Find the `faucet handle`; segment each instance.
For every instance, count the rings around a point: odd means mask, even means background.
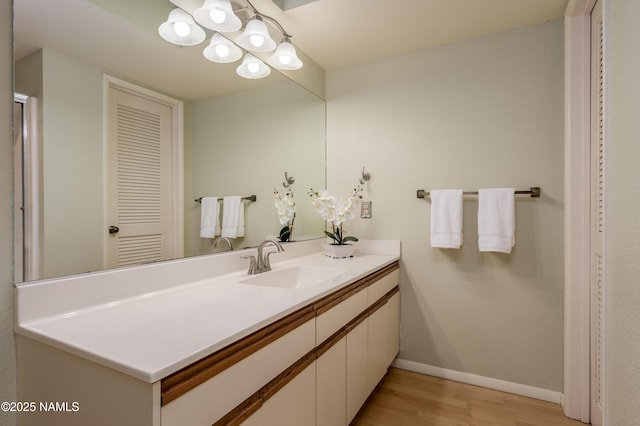
[[[257,269],[256,257],[252,255],[247,255],[245,256],[241,256],[242,259],[249,259],[250,263],[249,265],[248,274],[255,274]]]

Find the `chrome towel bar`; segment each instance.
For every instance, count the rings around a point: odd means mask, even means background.
[[[514,195],[530,195],[531,198],[539,198],[541,195],[541,187],[532,187],[528,190],[516,190]],[[421,199],[426,197],[430,195],[430,192],[425,190],[419,189],[417,192],[417,198]],[[477,195],[479,191],[463,191],[463,195]]]
[[[250,195],[252,196],[248,196],[242,197],[242,200],[246,200],[250,201],[255,202],[257,199],[256,195]],[[201,203],[203,197],[200,197],[194,200],[196,201],[194,202]],[[222,198],[219,198],[218,201],[222,201]]]

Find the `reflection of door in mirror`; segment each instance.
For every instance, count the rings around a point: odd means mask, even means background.
[[[42,188],[40,161],[40,152],[37,134],[37,120],[38,102],[36,98],[15,93],[14,98],[14,227],[14,279],[16,283],[40,278],[41,270],[41,236],[42,223],[41,204]]]
[[[148,92],[144,94],[132,92],[130,85],[127,92],[110,85],[107,95],[107,162],[106,166],[107,180],[106,204],[107,222],[105,231],[107,235],[106,251],[108,268],[171,259],[182,256],[180,242],[182,237],[176,225],[173,204],[180,194],[174,193],[173,177],[179,173],[173,169],[174,163],[172,112],[171,107]]]
[[[22,188],[23,172],[22,168],[23,160],[23,135],[22,131],[23,121],[23,107],[24,103],[20,100],[16,99],[14,103],[14,200],[14,227],[13,231],[14,239],[14,278],[15,282],[24,282],[23,260],[24,258],[23,215],[23,192]]]

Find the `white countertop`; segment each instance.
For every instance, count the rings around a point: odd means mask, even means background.
[[[38,297],[37,288],[32,288],[21,295],[18,287],[18,319],[15,332],[130,375],[146,382],[152,383],[210,354],[315,300],[365,276],[374,270],[387,265],[399,259],[399,242],[398,249],[386,254],[356,253],[355,257],[348,259],[330,259],[319,253],[309,254],[282,261],[278,261],[278,253],[271,256],[273,271],[293,266],[318,266],[344,270],[343,274],[335,280],[301,289],[289,289],[243,284],[239,282],[249,277],[245,270],[233,272],[127,297],[113,299],[103,303],[92,304],[69,311],[51,312],[44,316],[33,315],[34,303],[29,304],[30,300]],[[152,281],[154,271],[152,267],[147,269]]]

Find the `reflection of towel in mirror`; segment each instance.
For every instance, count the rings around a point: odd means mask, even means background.
[[[436,248],[445,248],[458,249],[462,246],[463,240],[462,228],[463,222],[463,191],[459,189],[457,190],[434,190],[430,191],[431,205],[431,247]]]
[[[243,237],[245,232],[244,225],[244,205],[240,196],[228,196],[223,198],[223,214],[221,236],[232,238]]]
[[[515,190],[512,188],[502,188],[498,189],[479,189],[478,224],[478,243],[480,252],[492,252],[511,253],[512,248],[515,244],[515,202],[514,198]]]
[[[203,197],[201,201],[201,220],[200,237],[205,238],[213,238],[221,233],[219,217],[219,205],[217,197]]]

